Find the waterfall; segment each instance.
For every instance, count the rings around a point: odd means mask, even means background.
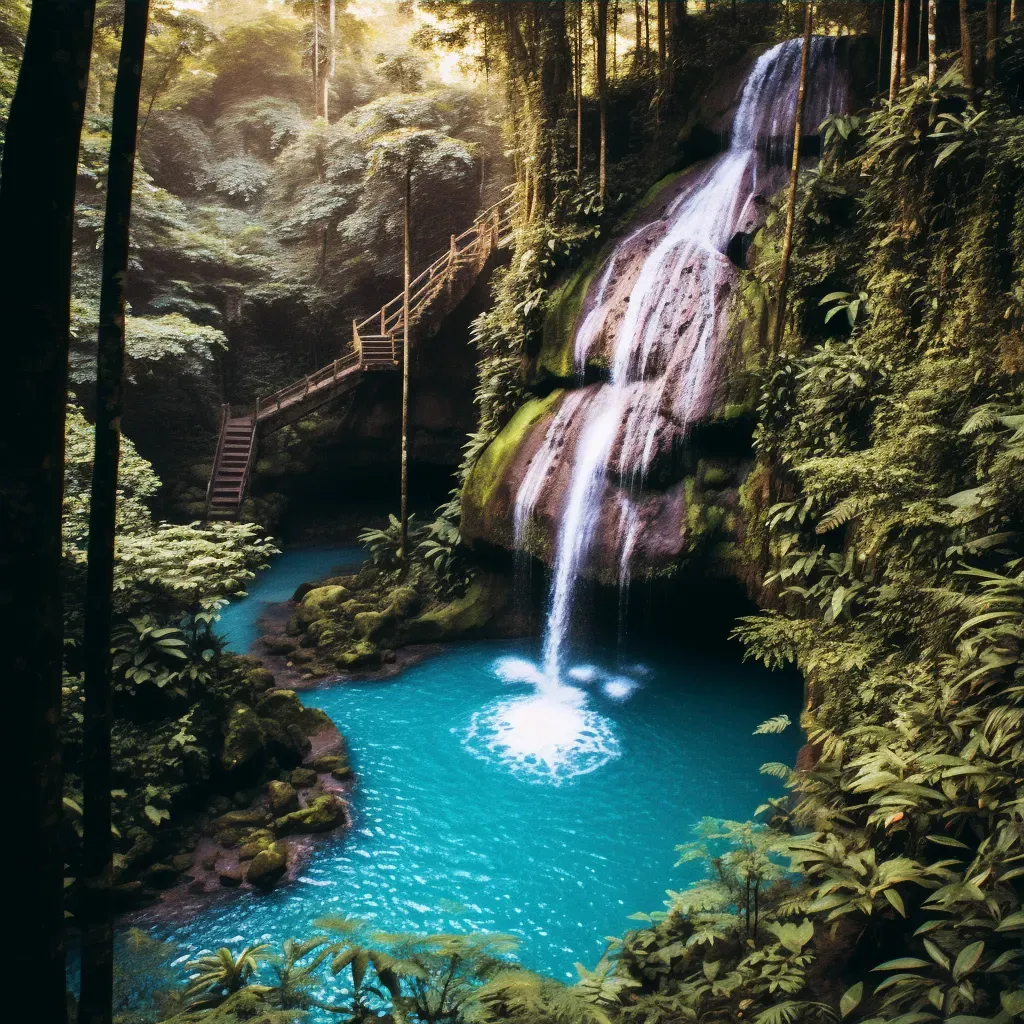
[[[617,244],[584,308],[574,341],[574,362],[580,374],[594,351],[607,353],[610,379],[595,390],[570,392],[555,416],[517,494],[515,509],[516,544],[525,546],[533,510],[571,436],[576,438],[557,536],[543,656],[543,676],[557,686],[572,618],[574,592],[603,519],[614,532],[620,593],[627,589],[634,550],[643,527],[637,499],[655,461],[680,445],[692,425],[713,408],[725,333],[721,310],[738,274],[725,252],[734,233],[758,227],[757,199],[781,187],[789,158],[801,54],[801,39],[780,43],[759,58],[745,82],[731,132],[729,149],[692,176],[659,220],[637,229]],[[847,77],[836,67],[834,38],[813,38],[804,126],[812,133],[827,114],[845,108]],[[610,513],[603,510],[612,488],[619,493]]]

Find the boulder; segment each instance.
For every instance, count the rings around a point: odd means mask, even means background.
[[[357,634],[364,640],[376,641],[383,636],[394,626],[395,616],[390,612],[383,612],[367,611],[356,614],[353,621]]]
[[[275,682],[273,674],[267,669],[260,667],[248,671],[245,675],[246,682],[258,693],[262,693],[273,688]]]
[[[339,610],[345,618],[350,621],[354,619],[355,615],[364,611],[370,610],[367,605],[353,598],[345,602],[341,605]]]
[[[240,886],[244,878],[244,873],[242,867],[238,865],[232,865],[221,868],[218,872],[218,878],[222,886],[229,887],[236,887]]]
[[[422,606],[422,598],[413,587],[403,586],[395,589],[391,596],[390,611],[397,616],[404,617],[417,613]]]
[[[281,836],[327,832],[347,822],[347,811],[345,802],[339,797],[333,794],[324,794],[316,799],[307,807],[278,818],[274,824],[274,831]]]
[[[382,655],[377,645],[362,639],[334,656],[334,661],[336,666],[343,669],[370,668],[378,668],[382,660]]]
[[[261,638],[260,642],[269,653],[279,655],[287,655],[293,652],[297,648],[297,643],[289,637],[277,635],[269,635]]]
[[[178,872],[184,872],[190,869],[194,862],[194,858],[191,854],[183,853],[173,857],[171,862],[174,868]]]
[[[252,885],[265,889],[273,887],[281,878],[287,869],[287,855],[283,846],[276,844],[259,852],[250,862],[245,877]]]
[[[220,816],[210,826],[214,833],[229,829],[240,829],[250,827],[259,827],[267,824],[269,820],[268,813],[262,808],[258,807],[244,810],[234,810]]]
[[[225,768],[229,770],[237,769],[263,754],[265,743],[265,732],[259,717],[253,709],[245,705],[238,704],[231,710],[228,719],[221,759]]]
[[[307,624],[322,618],[329,618],[331,612],[339,608],[343,603],[351,598],[350,592],[343,586],[334,585],[318,587],[307,592],[297,606],[295,614],[300,623]]]
[[[349,763],[346,755],[342,753],[336,753],[332,754],[323,754],[315,758],[311,765],[316,772],[326,773],[335,771],[348,766]]]
[[[288,782],[274,780],[268,784],[268,806],[271,814],[276,818],[280,817],[298,809],[298,798],[295,788]]]
[[[292,786],[298,788],[307,788],[316,784],[317,778],[317,773],[314,769],[300,768],[293,769],[289,777]]]
[[[275,689],[264,694],[257,703],[256,710],[261,718],[274,720],[288,728],[294,725],[306,737],[331,725],[331,718],[319,709],[304,706],[293,690]]]
[[[147,884],[159,889],[168,888],[175,884],[180,873],[172,864],[162,862],[151,865],[146,874]]]
[[[338,781],[348,781],[353,775],[352,767],[345,765],[331,771],[331,777]]]

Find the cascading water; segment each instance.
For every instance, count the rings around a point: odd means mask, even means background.
[[[758,201],[782,185],[789,156],[799,75],[801,40],[789,40],[761,55],[745,82],[731,132],[729,149],[692,177],[659,221],[643,226],[618,243],[603,270],[575,335],[574,356],[578,373],[595,352],[605,356],[610,374],[606,384],[568,395],[553,420],[518,491],[515,506],[516,545],[525,546],[533,510],[570,438],[576,437],[559,521],[541,675],[550,687],[559,686],[576,585],[599,529],[613,531],[620,590],[627,588],[635,548],[644,526],[640,493],[654,466],[679,447],[691,426],[711,409],[718,380],[725,330],[721,312],[738,274],[725,253],[734,234],[758,227]],[[835,38],[815,37],[812,46],[805,124],[814,128],[828,113],[843,110],[847,93],[846,77],[834,62]]]

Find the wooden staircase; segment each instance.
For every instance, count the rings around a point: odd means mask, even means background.
[[[260,432],[274,431],[305,416],[345,390],[355,387],[365,372],[398,370],[403,363],[404,294],[399,294],[366,320],[352,322],[352,350],[322,369],[256,401],[255,410],[241,415],[226,404],[222,409],[217,451],[207,493],[207,519],[238,518],[244,500]],[[409,329],[415,326],[421,338],[433,335],[442,320],[467,295],[495,249],[510,244],[515,205],[504,199],[480,215],[468,230],[451,238],[448,251],[409,283]]]
[[[232,415],[231,405],[224,405],[222,409],[221,426],[217,451],[207,495],[207,518],[212,519],[230,519],[237,515],[246,489],[256,447],[257,417],[250,413],[238,416]]]

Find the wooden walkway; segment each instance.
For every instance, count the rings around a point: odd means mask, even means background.
[[[238,410],[229,405],[222,406],[217,450],[207,493],[207,518],[212,519],[237,519],[248,487],[260,433],[272,432],[311,413],[317,407],[357,385],[365,373],[396,371],[402,366],[404,329],[402,292],[363,321],[353,321],[351,350],[325,367],[272,394],[258,397],[254,409]],[[465,298],[487,263],[494,249],[508,245],[515,205],[503,200],[481,214],[465,232],[451,238],[448,250],[410,282],[409,327],[422,340],[435,333],[443,319]]]

